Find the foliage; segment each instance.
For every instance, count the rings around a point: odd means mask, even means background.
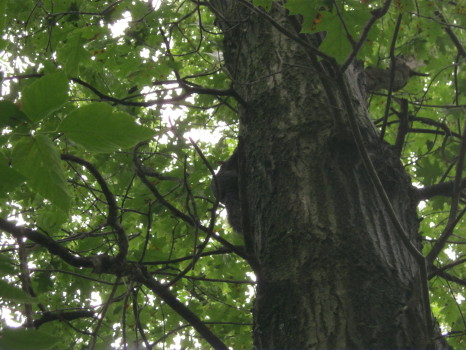
[[[56,348],[58,333],[62,348],[121,348],[141,343],[154,348],[169,346],[204,348],[208,345],[179,310],[186,306],[232,349],[251,348],[252,300],[254,281],[241,252],[242,238],[234,233],[216,213],[217,206],[209,188],[212,171],[232,152],[237,134],[236,100],[221,59],[222,39],[212,11],[203,2],[178,0],[156,1],[90,1],[68,0],[28,1],[5,0],[0,2],[0,65],[2,72],[0,111],[0,194],[1,262],[0,299],[4,320],[9,309],[13,314],[11,321],[39,328],[13,330],[3,323],[0,348]],[[289,0],[284,4],[290,14],[302,17],[302,34],[327,32],[320,50],[344,66],[356,56],[366,66],[389,67],[395,55],[414,56],[421,65],[414,70],[430,75],[412,77],[402,91],[375,91],[368,100],[371,115],[387,141],[400,149],[400,156],[417,187],[453,182],[456,195],[425,197],[419,209],[424,252],[427,256],[449,224],[455,225],[442,252],[436,257],[430,277],[431,305],[451,344],[464,348],[464,259],[466,243],[462,187],[464,150],[466,146],[464,48],[466,9],[460,2],[399,0],[395,1],[311,1]],[[274,6],[272,0],[254,0],[263,14]],[[167,305],[167,291],[182,303],[174,308]],[[446,194],[434,185],[435,194]]]

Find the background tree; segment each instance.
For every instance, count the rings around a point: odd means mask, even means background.
[[[449,344],[461,348],[465,329],[463,314],[464,263],[463,174],[465,149],[463,48],[466,8],[460,2],[428,1],[243,1],[76,1],[60,0],[21,2],[10,0],[0,2],[2,84],[0,177],[1,281],[2,319],[0,348],[131,348],[198,347],[265,348],[448,348],[440,334],[447,334]],[[232,154],[239,138],[239,184],[244,238],[231,232],[209,187],[214,169]],[[23,327],[9,328],[14,321]],[[257,292],[253,313],[252,300]]]

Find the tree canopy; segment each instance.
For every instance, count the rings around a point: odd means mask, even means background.
[[[210,183],[215,170],[236,148],[239,123],[237,109],[240,100],[223,60],[223,33],[217,24],[219,13],[210,1],[185,0],[111,1],[48,0],[27,1],[5,0],[0,2],[0,66],[1,72],[0,135],[0,258],[1,348],[15,349],[90,348],[198,348],[227,346],[234,349],[252,349],[251,332],[255,279],[247,257],[242,236],[234,233],[225,220],[225,211],[212,194]],[[284,29],[268,15],[273,6],[283,6],[299,25],[298,34],[283,33],[286,38],[300,42],[302,36],[317,34],[323,38],[317,56],[334,60],[343,70],[356,61],[376,74],[368,93],[368,107],[372,119],[380,134],[397,152],[416,189],[420,227],[419,237],[428,265],[431,308],[450,344],[461,349],[466,329],[464,298],[466,241],[464,160],[466,149],[465,52],[466,5],[460,1],[377,0],[343,1],[323,0],[307,1],[237,0],[259,17],[269,19],[278,30]],[[409,68],[406,77],[398,87],[397,59]]]

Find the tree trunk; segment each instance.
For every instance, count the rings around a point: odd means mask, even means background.
[[[233,80],[235,90],[240,98],[240,192],[246,245],[257,261],[256,271],[258,284],[254,313],[254,344],[259,349],[300,349],[440,348],[444,345],[431,342],[432,331],[422,295],[422,280],[418,263],[399,237],[388,209],[381,199],[363,162],[348,121],[348,107],[343,98],[344,88],[351,92],[352,103],[365,145],[396,214],[411,242],[416,245],[418,222],[411,184],[400,162],[379,137],[368,116],[359,68],[352,66],[345,72],[344,85],[338,83],[337,74],[325,61],[318,59],[307,45],[317,46],[319,38],[299,36],[295,18],[289,17],[281,6],[275,6],[269,14],[278,25],[236,0],[211,0],[212,5],[224,34],[224,55],[227,69]],[[292,39],[284,33],[292,33]]]

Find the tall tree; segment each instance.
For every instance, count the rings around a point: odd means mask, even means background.
[[[445,339],[460,349],[466,327],[463,317],[464,260],[463,177],[466,146],[463,93],[465,8],[461,3],[438,1],[274,1],[270,0],[150,1],[58,1],[22,3],[11,0],[0,2],[3,76],[0,122],[2,127],[0,165],[0,227],[2,233],[0,297],[2,307],[1,348],[109,348],[210,347],[219,348],[450,348]],[[225,205],[236,234],[220,215]],[[214,170],[236,150],[233,157],[224,164],[211,186]]]
[[[240,99],[240,190],[244,211],[243,227],[251,253],[256,258],[258,281],[254,336],[256,348],[432,348],[433,328],[428,300],[424,259],[416,243],[418,224],[415,195],[396,153],[388,147],[370,121],[367,110],[363,82],[352,55],[341,65],[319,50],[319,38],[299,35],[299,19],[290,16],[285,7],[275,3],[267,14],[241,1],[214,1],[225,37],[225,60]],[[374,11],[374,17],[383,15],[387,8]]]

